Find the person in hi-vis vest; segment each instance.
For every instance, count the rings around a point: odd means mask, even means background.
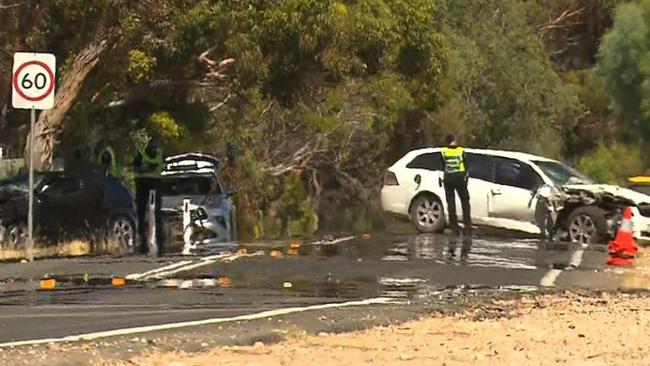
[[[452,135],[448,135],[446,139],[447,141],[447,147],[443,148],[442,153],[445,168],[444,177],[444,185],[450,228],[457,237],[460,233],[456,209],[456,202],[455,195],[458,194],[461,204],[463,214],[464,232],[465,236],[471,236],[472,231],[470,199],[468,189],[468,175],[467,166],[464,149],[457,144],[456,138]]]

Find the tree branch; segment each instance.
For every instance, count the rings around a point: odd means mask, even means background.
[[[581,15],[585,9],[585,7],[582,7],[574,10],[567,9],[558,16],[552,19],[550,19],[545,23],[538,26],[537,29],[538,35],[542,38],[550,31],[557,29],[564,28],[576,25],[580,22],[568,23],[564,23],[571,19]]]
[[[0,3],[0,10],[4,10],[18,7],[22,6],[26,3],[22,2],[19,2],[21,3],[9,4],[11,5],[5,5]]]
[[[218,47],[218,45],[215,45],[210,48],[199,55],[198,58],[199,62],[206,64],[209,71],[206,75],[206,77],[221,80],[225,79],[227,76],[224,72],[235,62],[235,58],[225,58],[218,62],[214,60],[209,57],[210,53],[214,52]]]

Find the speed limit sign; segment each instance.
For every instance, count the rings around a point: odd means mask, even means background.
[[[14,54],[14,58],[12,82],[12,104],[14,108],[21,109],[36,109],[41,110],[50,109],[54,106],[55,82],[55,73],[56,59],[53,54],[41,53],[32,53],[20,52]]]
[[[31,118],[29,140],[29,170],[28,237],[26,245],[28,259],[33,262],[33,250],[34,240],[33,236],[34,220],[34,210],[33,206],[34,194],[34,131],[36,116],[35,111],[50,109],[54,107],[56,57],[52,54],[42,53],[19,52],[14,54],[14,61],[12,79],[12,107],[19,109],[31,109]]]

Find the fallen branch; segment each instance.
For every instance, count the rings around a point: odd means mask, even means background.
[[[217,44],[199,55],[198,60],[202,63],[206,64],[209,71],[205,76],[219,80],[227,79],[227,76],[224,72],[235,62],[235,58],[225,58],[218,62],[214,60],[209,57],[210,53],[214,52],[218,48]]]
[[[5,10],[13,8],[19,7],[25,4],[24,2],[19,2],[21,3],[17,3],[8,5],[0,4],[0,10]]]
[[[572,26],[579,24],[579,22],[565,23],[573,18],[581,15],[585,9],[585,6],[575,10],[566,10],[554,19],[550,19],[545,23],[537,27],[538,35],[542,38],[550,31],[557,29],[564,28]]]

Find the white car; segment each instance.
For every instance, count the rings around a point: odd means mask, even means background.
[[[539,223],[539,200],[545,197],[544,206],[552,200],[548,192],[556,192],[555,197],[563,197],[556,201],[554,226],[558,228],[559,235],[570,241],[584,243],[602,243],[614,235],[619,225],[622,209],[626,206],[632,206],[634,235],[637,239],[650,240],[650,196],[617,186],[597,184],[579,172],[557,161],[521,152],[472,149],[465,149],[469,175],[468,186],[470,197],[472,220],[473,225],[501,228],[534,234],[542,234],[544,224]],[[381,195],[381,203],[384,211],[399,216],[409,218],[421,233],[441,232],[446,226],[448,219],[443,183],[444,167],[440,148],[425,148],[409,152],[385,171]],[[460,223],[463,213],[457,196],[457,211]],[[545,191],[547,196],[539,193]]]

